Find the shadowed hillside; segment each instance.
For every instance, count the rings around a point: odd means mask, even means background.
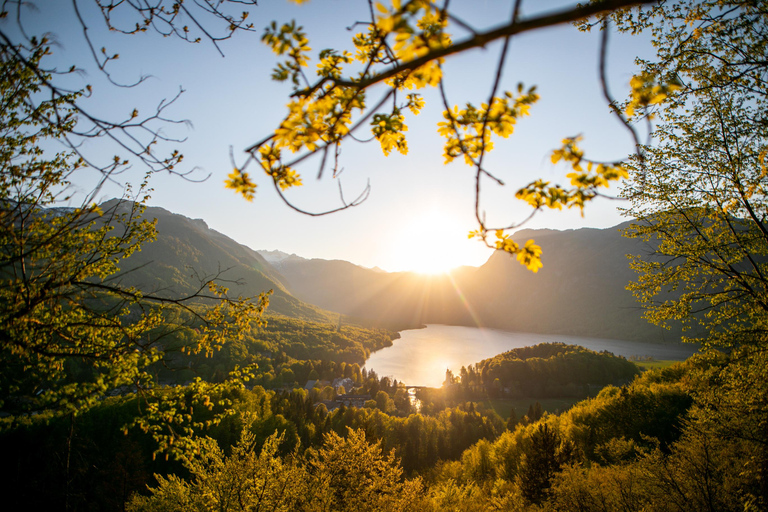
[[[337,322],[335,316],[312,305],[304,303],[291,295],[283,284],[284,278],[257,252],[208,227],[202,219],[193,220],[157,207],[148,207],[144,215],[147,219],[157,219],[157,241],[143,245],[141,250],[125,261],[122,266],[123,273],[118,277],[123,283],[137,287],[146,293],[154,293],[164,296],[175,297],[196,292],[201,282],[220,273],[221,282],[230,289],[230,295],[254,296],[271,289],[273,293],[270,298],[269,312],[307,320]]]
[[[369,319],[376,324],[398,329],[419,327],[426,323],[442,323],[464,325],[472,325],[470,313],[462,306],[458,293],[447,276],[422,275],[409,272],[388,273],[362,267],[340,260],[304,259],[291,257],[275,263],[286,280],[286,284],[294,295],[306,301],[350,316]],[[454,271],[454,277],[461,276],[462,281],[470,281],[478,269],[468,267]]]
[[[681,333],[668,331],[652,325],[642,318],[642,309],[629,291],[624,287],[637,276],[629,267],[628,254],[649,255],[653,249],[640,240],[623,237],[620,231],[629,226],[629,222],[605,229],[586,228],[566,231],[544,230],[522,230],[514,237],[519,243],[532,238],[542,247],[544,267],[535,275],[503,253],[494,253],[479,270],[474,283],[468,283],[468,294],[481,312],[484,320],[488,325],[500,328],[521,331],[589,336],[644,341],[661,342],[678,341]]]

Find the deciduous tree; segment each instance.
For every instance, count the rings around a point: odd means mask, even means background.
[[[162,419],[166,427],[154,431],[167,448],[174,437],[191,432],[191,417],[168,405],[173,393],[158,394],[149,368],[163,360],[165,327],[169,321],[186,323],[198,329],[199,336],[183,350],[210,352],[230,338],[238,336],[254,322],[258,322],[268,300],[264,293],[254,301],[228,297],[226,288],[212,276],[201,280],[199,291],[183,298],[147,293],[122,284],[125,259],[155,238],[155,222],[141,217],[148,192],[145,183],[133,194],[129,187],[125,198],[100,206],[90,201],[77,208],[60,206],[68,200],[72,178],[89,164],[71,148],[57,151],[54,144],[76,137],[80,112],[73,106],[82,91],[39,99],[50,77],[40,64],[49,52],[46,40],[40,40],[26,57],[20,48],[0,47],[0,167],[0,358],[3,368],[0,378],[0,409],[4,414],[3,427],[31,414],[77,414],[110,393],[138,392],[145,398],[149,413],[140,420],[145,428]],[[208,407],[211,385],[200,383],[187,391],[187,408],[197,403]]]
[[[660,59],[642,63],[644,76],[674,75],[683,88],[669,105],[652,113],[657,119],[654,144],[643,147],[644,162],[634,158],[628,167],[633,175],[622,194],[631,202],[625,213],[639,220],[627,234],[650,241],[654,256],[640,255],[633,262],[641,277],[631,288],[646,307],[648,318],[660,324],[675,320],[702,327],[690,338],[717,346],[765,345],[768,315],[767,260],[768,251],[766,155],[768,151],[768,125],[766,115],[768,103],[768,35],[766,28],[765,2],[681,2],[657,7],[639,20],[623,19],[625,30],[653,27]]]
[[[322,215],[356,206],[368,197],[369,187],[350,202],[343,198],[340,207],[326,212],[308,212],[288,201],[283,191],[303,183],[297,167],[319,154],[318,178],[327,173],[338,176],[342,143],[369,137],[362,133],[368,130],[386,156],[394,150],[408,154],[406,115],[417,116],[425,104],[419,89],[438,88],[444,109],[437,130],[445,139],[443,154],[446,164],[459,157],[474,170],[475,182],[475,215],[478,228],[468,236],[480,238],[487,246],[513,254],[521,264],[536,272],[541,266],[541,249],[532,239],[521,245],[513,241],[508,232],[528,220],[492,223],[486,219],[481,202],[482,183],[505,184],[484,162],[485,156],[494,147],[493,139],[508,138],[539,97],[535,88],[519,84],[516,89],[501,91],[500,83],[511,39],[518,34],[650,2],[622,0],[601,0],[525,19],[520,14],[522,1],[514,1],[508,22],[488,30],[474,28],[455,15],[448,4],[426,0],[393,1],[389,4],[369,1],[370,19],[353,24],[364,28],[353,37],[354,54],[346,50],[326,49],[317,54],[317,77],[305,72],[311,61],[310,36],[294,22],[266,27],[262,40],[282,59],[273,70],[273,79],[290,83],[292,88],[286,116],[277,129],[246,149],[249,157],[234,169],[225,183],[248,200],[253,200],[257,185],[250,165],[271,177],[276,191],[291,208],[309,215]],[[567,137],[552,155],[553,164],[562,161],[573,168],[567,188],[539,179],[515,191],[515,197],[528,203],[535,212],[543,208],[584,208],[585,203],[600,195],[600,189],[627,175],[620,163],[588,160],[579,146],[579,137]],[[478,106],[470,103],[460,106],[448,101],[441,67],[446,57],[497,41],[503,41],[494,81],[487,101]]]

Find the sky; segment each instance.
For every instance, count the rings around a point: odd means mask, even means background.
[[[423,90],[427,106],[419,116],[406,116],[409,152],[406,157],[394,152],[385,158],[377,142],[343,146],[340,178],[316,180],[317,161],[298,167],[305,185],[286,193],[301,208],[317,211],[337,207],[340,179],[346,198],[354,197],[370,182],[370,198],[358,207],[324,217],[308,217],[292,211],[280,201],[266,176],[257,176],[258,190],[252,203],[224,188],[224,180],[232,169],[230,154],[242,163],[245,148],[273,132],[284,115],[291,87],[269,79],[277,58],[260,41],[261,30],[273,20],[282,23],[294,19],[306,30],[314,55],[322,48],[352,49],[350,25],[366,19],[367,3],[361,0],[313,0],[299,7],[285,0],[261,0],[250,16],[258,31],[239,34],[221,44],[222,56],[211,43],[190,44],[150,33],[131,36],[109,33],[91,0],[77,0],[91,38],[110,53],[121,54],[113,68],[115,80],[131,82],[146,74],[151,77],[135,88],[114,88],[95,67],[69,0],[36,0],[22,20],[28,34],[50,33],[56,44],[52,61],[62,70],[75,63],[84,72],[64,79],[72,88],[93,84],[94,95],[83,103],[90,110],[111,119],[128,116],[133,109],[149,113],[160,101],[185,91],[166,114],[189,123],[160,127],[167,135],[187,139],[176,146],[185,155],[184,170],[194,170],[191,180],[159,173],[151,177],[151,204],[193,218],[202,218],[210,227],[254,249],[279,250],[308,258],[341,259],[390,271],[411,270],[433,272],[460,265],[481,266],[492,251],[466,235],[474,228],[474,170],[459,161],[445,166],[436,125],[441,119],[442,105],[434,90]],[[538,177],[565,185],[568,167],[552,165],[549,156],[564,137],[581,134],[586,155],[596,160],[620,160],[632,151],[632,138],[609,111],[598,83],[598,33],[582,33],[572,26],[560,26],[512,38],[500,89],[514,91],[518,82],[536,86],[541,98],[531,109],[531,116],[520,120],[511,138],[495,140],[495,148],[487,157],[487,167],[507,184],[503,187],[484,182],[482,206],[490,225],[507,224],[524,219],[531,210],[513,197],[516,190]],[[444,68],[445,83],[451,104],[487,102],[501,45],[497,43],[447,59]],[[568,229],[614,226],[624,220],[617,209],[622,201],[602,200],[588,206],[582,217],[578,211],[539,213],[525,227]],[[649,42],[641,37],[612,34],[609,50],[610,89],[618,99],[626,96],[636,57],[652,55]],[[463,0],[450,3],[457,14],[480,30],[494,27],[509,19],[511,0]],[[99,200],[119,196],[125,182],[139,183],[146,171],[136,162],[130,170],[100,191]],[[568,1],[529,0],[523,3],[523,16],[532,16],[576,4]],[[102,141],[92,141],[83,148],[97,159],[109,160],[117,150]],[[94,177],[83,174],[73,186],[85,193],[92,187]],[[6,19],[2,29],[12,33],[15,27]]]

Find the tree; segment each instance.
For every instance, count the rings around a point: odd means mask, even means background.
[[[668,28],[654,28],[660,61],[643,62],[644,76],[675,75],[683,88],[667,107],[652,113],[659,119],[654,133],[657,143],[643,147],[644,160],[633,159],[628,166],[633,175],[622,194],[631,202],[625,213],[640,220],[627,234],[650,241],[654,258],[636,257],[633,262],[641,277],[631,288],[646,306],[648,318],[660,324],[676,319],[702,328],[693,339],[717,346],[764,344],[768,306],[765,257],[768,252],[765,155],[768,144],[766,109],[768,105],[767,72],[768,35],[763,29],[766,19],[764,2],[681,2],[670,7],[660,6],[636,23],[624,21],[625,30],[651,26],[660,16],[668,21]]]
[[[541,405],[538,401],[534,404],[530,404],[527,413],[524,418],[525,423],[529,424],[537,422],[541,418],[543,414],[543,410]]]
[[[384,455],[379,444],[368,444],[362,430],[349,430],[346,439],[332,433],[326,435],[322,447],[301,457],[296,454],[281,457],[277,451],[283,439],[276,434],[271,435],[257,454],[254,436],[246,430],[230,455],[226,457],[215,441],[209,438],[198,438],[198,454],[185,460],[185,465],[192,475],[192,481],[188,482],[174,475],[165,478],[158,475],[158,486],[150,489],[151,497],[135,496],[127,509],[134,511],[171,510],[231,511],[264,509],[286,511],[360,510],[383,511],[413,510],[422,493],[421,479],[403,481],[403,471],[392,453]]]
[[[545,497],[551,481],[563,464],[568,462],[568,454],[561,447],[561,440],[557,431],[545,423],[539,423],[533,431],[528,442],[524,448],[517,479],[522,496],[527,500],[533,503],[540,503]]]
[[[392,413],[395,409],[394,402],[385,391],[381,390],[376,393],[376,394],[374,399],[376,403],[376,408],[385,413]]]
[[[635,176],[645,181],[626,189],[633,206],[629,212],[641,219],[630,235],[642,237],[655,245],[654,258],[636,257],[632,266],[641,273],[639,280],[631,288],[647,307],[647,318],[663,325],[670,320],[682,320],[687,326],[701,326],[694,340],[720,346],[764,343],[768,317],[768,294],[765,257],[768,253],[768,233],[766,229],[765,174],[764,156],[768,133],[762,125],[751,122],[756,114],[749,105],[750,100],[726,92],[699,99],[684,114],[674,118],[655,132],[661,143],[647,151],[646,171]]]
[[[269,437],[260,451],[256,452],[254,435],[245,430],[229,456],[225,455],[214,439],[207,438],[197,439],[199,455],[185,460],[185,465],[192,477],[190,483],[173,474],[167,477],[157,475],[158,486],[150,489],[150,497],[136,496],[128,503],[128,510],[136,511],[171,510],[217,511],[228,512],[265,509],[285,511],[302,510],[320,510],[312,504],[312,493],[309,476],[305,468],[299,461],[289,458],[283,459],[277,453],[282,437],[274,434]]]
[[[652,108],[636,118],[655,116],[654,144],[642,147],[643,159],[633,158],[627,166],[632,175],[623,193],[630,203],[626,213],[639,219],[626,234],[648,241],[650,255],[636,256],[632,263],[640,278],[629,286],[644,305],[648,319],[661,325],[680,321],[688,331],[687,339],[703,343],[706,352],[692,372],[694,402],[683,440],[697,439],[697,447],[717,446],[720,438],[740,448],[709,453],[681,442],[680,448],[687,461],[679,465],[673,460],[667,467],[682,471],[692,470],[695,463],[707,467],[744,466],[743,480],[728,478],[717,486],[741,488],[739,492],[728,491],[723,494],[745,496],[744,501],[762,506],[768,501],[768,489],[763,482],[768,471],[766,426],[768,415],[764,379],[768,333],[768,258],[768,220],[766,155],[768,151],[768,4],[764,2],[683,1],[654,7],[642,16],[616,15],[620,27],[625,30],[652,30],[659,58],[641,62],[643,71],[636,85],[636,95],[653,94],[654,83],[672,75],[681,88],[664,108]],[[691,497],[682,496],[679,500],[691,503]]]
[[[415,499],[421,491],[421,480],[402,481],[403,471],[393,453],[384,454],[379,443],[369,444],[366,440],[364,431],[349,429],[347,437],[343,438],[332,432],[325,436],[324,445],[310,462],[313,473],[320,481],[328,493],[322,499],[326,510],[406,510],[413,507]]]
[[[508,419],[506,425],[507,430],[514,431],[520,421],[517,417],[516,411],[513,406],[510,410],[509,418]]]
[[[252,164],[270,177],[278,194],[294,210],[310,215],[322,215],[357,206],[368,197],[367,186],[354,200],[346,201],[342,192],[340,207],[326,212],[310,212],[291,203],[284,195],[284,190],[303,184],[296,166],[319,154],[318,178],[330,172],[335,178],[340,171],[339,157],[343,143],[361,138],[360,132],[368,128],[386,156],[394,151],[407,154],[405,114],[417,115],[424,105],[423,96],[409,91],[432,87],[438,88],[445,109],[437,130],[445,138],[444,153],[446,163],[460,157],[475,171],[475,215],[478,226],[469,236],[479,238],[489,247],[508,252],[535,273],[541,266],[540,249],[531,239],[522,246],[512,240],[508,231],[522,225],[525,221],[497,225],[487,221],[481,207],[481,187],[486,180],[502,186],[504,182],[483,165],[485,154],[493,148],[492,137],[509,137],[518,120],[528,115],[530,106],[539,99],[534,87],[518,86],[516,91],[499,91],[499,84],[511,38],[517,34],[650,2],[613,0],[599,1],[528,19],[519,17],[521,2],[515,2],[510,22],[494,29],[483,31],[470,26],[452,14],[446,1],[442,6],[426,0],[393,1],[391,7],[370,2],[370,20],[353,24],[366,27],[353,37],[355,54],[327,48],[318,54],[318,79],[311,79],[304,71],[311,59],[308,35],[294,22],[279,26],[273,21],[261,39],[285,60],[278,63],[272,75],[275,80],[290,82],[293,89],[285,118],[275,131],[247,148],[248,157],[229,174],[226,184],[248,200],[254,199],[256,183],[248,168]],[[596,162],[585,158],[577,137],[568,137],[552,155],[553,164],[563,160],[572,166],[571,185],[564,188],[539,179],[518,190],[515,196],[531,205],[534,213],[543,208],[584,207],[585,203],[600,195],[600,188],[627,175],[618,162]],[[487,102],[478,107],[469,103],[462,109],[450,103],[444,88],[441,65],[446,56],[481,47],[495,40],[504,40],[494,83]],[[367,96],[383,89],[379,99],[370,105]],[[467,35],[464,39],[454,42],[456,34]]]
[[[212,275],[201,280],[199,291],[183,298],[147,293],[122,284],[126,271],[124,260],[156,237],[155,222],[142,218],[143,204],[149,196],[145,183],[134,193],[128,188],[125,198],[100,205],[90,202],[76,208],[59,206],[69,198],[72,177],[89,164],[71,148],[56,152],[51,145],[77,136],[79,114],[73,104],[83,92],[75,92],[40,100],[41,90],[51,78],[40,66],[49,51],[45,40],[40,40],[27,57],[22,57],[19,48],[0,47],[0,92],[3,106],[0,116],[0,304],[0,359],[4,368],[0,380],[0,408],[4,416],[2,429],[29,415],[73,415],[87,409],[110,393],[138,392],[148,406],[138,423],[155,434],[162,446],[169,447],[173,438],[188,434],[199,425],[170,406],[173,398],[208,407],[213,385],[198,383],[184,392],[158,393],[150,367],[163,362],[168,325],[186,324],[199,330],[195,339],[181,347],[183,351],[211,353],[229,339],[240,336],[259,318],[268,302],[268,294],[263,294],[254,301],[228,297],[224,283]],[[157,426],[160,416],[177,423],[175,428]]]

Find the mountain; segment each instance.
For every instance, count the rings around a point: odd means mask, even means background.
[[[369,269],[340,260],[304,259],[287,259],[280,262],[280,272],[284,276],[286,285],[293,294],[303,300],[352,317],[366,319],[374,324],[397,330],[418,327],[428,322],[469,325],[469,317],[464,318],[455,300],[448,280],[443,276],[426,276],[408,272],[390,273],[375,269]]]
[[[649,254],[652,248],[642,241],[623,237],[620,232],[628,223],[607,229],[547,230],[526,230],[518,232],[514,238],[520,244],[532,237],[543,249],[543,268],[534,275],[507,254],[494,252],[482,267],[463,267],[444,275],[422,275],[408,272],[390,273],[362,267],[342,260],[307,259],[277,250],[257,252],[208,227],[202,219],[190,219],[157,207],[148,207],[144,216],[157,219],[158,238],[126,260],[120,280],[146,291],[170,296],[193,293],[199,286],[201,279],[221,273],[233,295],[252,296],[272,288],[269,312],[311,321],[338,322],[338,316],[330,311],[346,315],[353,320],[397,330],[420,327],[427,323],[488,327],[516,331],[619,339],[650,342],[668,342],[679,340],[680,331],[666,331],[650,324],[642,318],[642,310],[624,286],[636,277],[628,265],[627,254]]]
[[[255,296],[262,292],[273,289],[268,312],[311,321],[338,322],[337,316],[296,298],[289,292],[284,283],[285,278],[257,252],[208,227],[204,220],[187,218],[158,207],[148,207],[142,217],[149,219],[157,219],[158,240],[143,245],[141,249],[124,261],[118,279],[124,284],[134,286],[147,293],[153,293],[170,297],[193,293],[199,288],[201,282],[218,274],[233,296]],[[102,209],[106,210],[114,203],[110,201],[103,205]],[[129,203],[120,207],[127,210]]]
[[[638,277],[630,268],[627,255],[650,255],[653,249],[647,242],[622,236],[621,231],[630,226],[630,221],[614,227],[605,229],[586,228],[566,231],[544,230],[525,230],[518,232],[514,238],[520,243],[533,238],[542,248],[544,265],[536,275],[530,272],[504,253],[494,253],[479,270],[473,283],[468,283],[468,296],[477,304],[485,323],[494,327],[511,330],[657,342],[679,341],[681,331],[668,331],[652,325],[642,318],[642,309],[625,285]]]
[[[257,252],[268,262],[275,267],[279,267],[282,262],[286,260],[306,260],[300,257],[295,254],[289,254],[279,250],[275,250],[269,251],[262,250]]]
[[[285,259],[280,262],[280,272],[288,289],[297,297],[320,307],[356,317],[366,318],[390,328],[415,328],[427,323],[473,326],[477,325],[515,331],[607,338],[652,342],[679,341],[680,331],[667,331],[652,325],[642,318],[642,310],[625,286],[637,276],[628,266],[627,254],[650,254],[652,248],[640,240],[623,237],[620,231],[630,224],[625,223],[608,229],[587,228],[564,231],[543,229],[519,231],[514,238],[520,244],[531,238],[542,247],[544,267],[534,275],[507,254],[496,252],[479,268],[463,267],[445,275],[429,276],[412,273],[383,273],[346,262],[314,259]]]

